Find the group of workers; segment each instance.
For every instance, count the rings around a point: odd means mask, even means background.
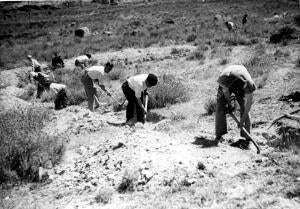
[[[240,122],[241,136],[245,138],[245,143],[249,145],[250,139],[242,132],[243,126],[250,134],[251,123],[249,113],[252,104],[253,92],[257,89],[247,69],[242,65],[230,65],[221,72],[217,81],[219,85],[217,96],[217,104],[215,118],[215,129],[216,137],[213,142],[216,145],[223,140],[222,136],[227,133],[226,114],[235,110],[235,102],[237,101],[240,107]],[[130,77],[122,84],[121,88],[128,102],[126,112],[126,123],[129,123],[134,117],[134,112],[136,112],[136,116],[137,122],[145,123],[145,115],[148,111],[144,104],[145,96],[148,94],[147,89],[156,85],[158,81],[157,75],[151,74],[141,74]],[[103,66],[94,66],[88,67],[88,62],[91,58],[91,55],[87,54],[77,58],[74,65],[81,67],[84,72],[81,78],[81,81],[84,87],[88,102],[88,108],[92,112],[101,105],[97,97],[97,88],[99,88],[109,96],[112,96],[110,92],[105,88],[104,81],[105,74],[108,74],[113,68],[113,64],[108,62]],[[55,92],[56,96],[55,103],[55,109],[60,109],[67,106],[67,101],[66,86],[63,84],[58,84],[47,80],[47,76],[41,72],[41,65],[34,59],[30,56],[27,57],[31,61],[33,70],[32,75],[41,87],[38,87],[38,96],[40,96],[40,92],[46,89]]]

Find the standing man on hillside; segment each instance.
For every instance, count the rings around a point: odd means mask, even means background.
[[[254,82],[246,68],[242,65],[232,65],[225,68],[220,75],[217,81],[219,83],[219,87],[217,97],[217,103],[215,123],[216,139],[215,141],[216,145],[222,140],[222,136],[227,133],[226,113],[234,111],[234,107],[232,106],[231,95],[234,94],[238,103],[240,107],[240,122],[241,136],[245,137],[242,131],[242,126],[250,133],[251,124],[249,112],[251,108],[253,101],[253,93],[256,89]],[[245,146],[248,147],[250,139],[246,138],[245,142]]]
[[[104,83],[104,79],[105,73],[109,73],[112,69],[113,68],[113,64],[109,62],[108,62],[103,66],[92,66],[86,69],[85,70],[84,74],[81,79],[82,84],[83,83],[85,91],[87,96],[88,102],[88,107],[90,111],[94,112],[94,101],[96,102],[96,107],[97,109],[100,105],[96,94],[96,90],[97,86],[101,88],[108,96],[111,96],[110,92],[105,88]]]
[[[27,58],[31,63],[33,73],[34,72],[40,72],[42,71],[41,64],[35,59],[31,57],[33,56],[29,55],[28,55]]]
[[[129,78],[122,84],[122,89],[125,96],[128,101],[128,103],[126,113],[126,123],[128,123],[134,116],[134,111],[136,108],[137,120],[137,121],[143,123],[145,122],[145,118],[144,113],[147,113],[147,110],[143,104],[143,96],[147,93],[147,89],[151,87],[156,85],[158,81],[157,76],[153,74],[139,74],[141,75],[136,75]]]

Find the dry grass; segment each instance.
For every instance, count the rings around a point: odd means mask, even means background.
[[[215,111],[216,113],[216,105],[217,103],[216,98],[209,98],[204,105],[204,108],[207,114],[210,115],[212,115]]]
[[[97,191],[97,194],[95,198],[96,202],[99,203],[105,204],[109,203],[112,199],[113,193],[113,189],[106,187],[102,188]]]
[[[129,192],[133,192],[136,184],[139,177],[139,173],[137,169],[129,168],[124,171],[124,172],[121,183],[118,186],[117,191],[121,193]]]
[[[34,95],[37,88],[36,89],[36,85],[29,83],[31,84],[28,84],[25,88],[23,93],[19,96],[18,96],[19,98],[24,100],[27,101],[31,100]]]
[[[187,90],[180,80],[176,79],[173,75],[163,74],[159,79],[158,84],[154,87],[151,88],[150,91],[151,96],[149,98],[149,108],[158,108],[165,107],[169,104],[173,104],[188,101],[189,99],[188,91]]]
[[[67,89],[67,93],[69,100],[69,104],[72,105],[77,105],[81,103],[86,100],[86,95],[83,86],[81,82],[81,77],[83,73],[81,70],[60,69],[59,69],[55,71],[54,70],[55,78],[55,82],[57,83],[61,83],[66,85],[68,90]]]
[[[64,146],[62,141],[58,137],[50,136],[43,132],[42,130],[44,123],[49,119],[50,111],[36,107],[31,107],[29,108],[19,108],[13,109],[2,114],[0,118],[0,128],[1,132],[0,143],[0,183],[9,182],[15,182],[19,180],[27,179],[31,181],[36,181],[38,177],[38,167],[42,166],[46,161],[51,160],[54,166],[60,159],[62,155]]]

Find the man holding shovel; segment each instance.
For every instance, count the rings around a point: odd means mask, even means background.
[[[105,73],[109,73],[112,69],[113,68],[113,64],[109,62],[108,62],[103,66],[92,66],[86,69],[85,70],[84,74],[81,79],[82,84],[83,83],[85,91],[87,96],[88,102],[88,107],[90,111],[94,112],[94,101],[96,104],[95,108],[97,108],[101,105],[97,97],[96,92],[96,88],[97,86],[101,88],[108,96],[111,96],[111,93],[105,88],[104,83],[104,79]]]
[[[251,139],[250,136],[243,131],[243,127],[249,134],[250,132],[251,123],[250,119],[249,112],[251,108],[253,96],[253,93],[256,89],[254,82],[246,68],[242,65],[232,65],[225,68],[221,73],[217,81],[219,83],[219,87],[217,97],[217,103],[215,123],[216,127],[216,139],[215,141],[216,145],[222,140],[222,136],[227,133],[226,113],[232,114],[234,107],[232,99],[232,94],[234,94],[238,103],[240,107],[240,118],[239,127],[241,130],[241,136],[246,138],[245,139],[240,147],[245,149],[248,148],[249,143]]]
[[[129,78],[122,84],[122,89],[125,96],[128,101],[128,103],[126,111],[126,123],[129,123],[134,117],[134,110],[136,109],[137,118],[137,122],[145,123],[145,116],[147,113],[147,93],[147,89],[151,87],[156,85],[158,81],[157,77],[153,74],[139,74],[141,75],[136,75]],[[144,107],[143,103],[144,99],[146,104]],[[144,98],[145,95],[145,100]]]

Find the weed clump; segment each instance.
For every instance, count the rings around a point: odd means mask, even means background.
[[[17,97],[21,99],[22,99],[26,101],[28,101],[33,97],[36,90],[36,86],[33,84],[28,84],[25,88],[23,93],[19,96]]]
[[[173,104],[188,101],[189,97],[187,90],[187,89],[180,80],[176,79],[173,75],[165,74],[159,78],[159,81],[157,85],[150,90],[149,105],[148,103],[149,108],[157,108],[166,107],[168,103],[169,104]]]
[[[139,174],[137,170],[130,169],[126,169],[121,182],[118,186],[117,191],[121,193],[130,192],[134,191],[134,187],[139,177]]]
[[[83,74],[83,71],[79,70],[61,69],[57,69],[59,70],[54,71],[55,77],[55,82],[57,83],[61,83],[66,85],[68,90],[67,93],[69,100],[69,105],[77,105],[81,103],[86,100],[86,97],[85,92],[83,86],[82,88],[81,78]]]
[[[49,110],[35,107],[25,108],[18,107],[1,114],[0,121],[0,129],[1,133],[0,140],[0,183],[14,183],[21,180],[38,181],[38,168],[50,160],[54,166],[59,161],[63,152],[64,146],[63,142],[59,140],[59,137],[55,136],[50,136],[42,131],[44,124],[49,118],[50,113]]]
[[[204,109],[205,109],[207,114],[210,115],[212,115],[215,111],[216,113],[216,108],[217,102],[215,98],[209,98],[205,104],[204,105]]]
[[[106,204],[110,202],[112,198],[113,194],[113,190],[110,188],[101,188],[97,193],[96,197],[95,198],[96,202],[99,203]]]

